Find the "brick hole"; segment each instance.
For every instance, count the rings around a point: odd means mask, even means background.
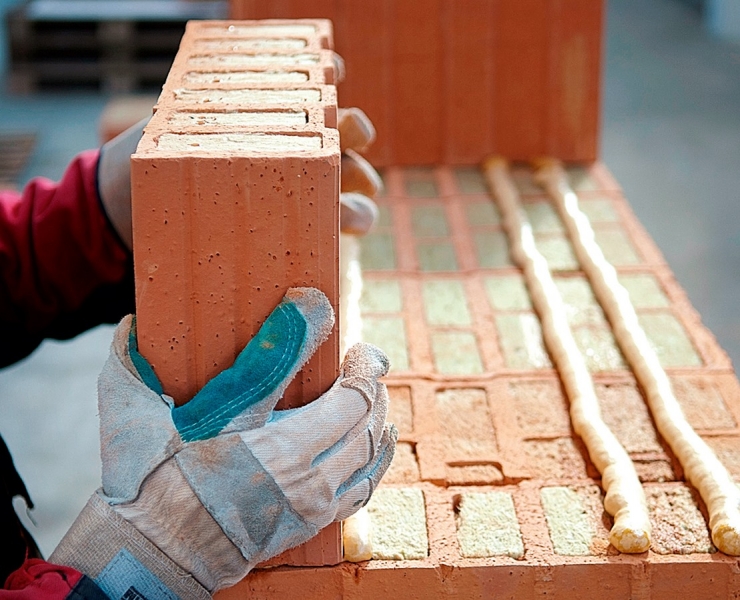
[[[644,260],[641,254],[634,244],[625,230],[608,225],[594,228],[594,233],[595,239],[602,251],[607,261],[616,267],[637,265],[642,264]]]
[[[527,459],[527,463],[532,470],[534,477],[542,479],[571,480],[582,480],[600,477],[598,472],[590,461],[585,447],[580,439],[573,439],[564,437],[551,440],[528,440],[523,443]]]
[[[468,226],[475,230],[492,227],[499,228],[501,224],[501,220],[499,211],[495,203],[490,200],[482,201],[469,201],[464,203]]]
[[[584,199],[579,196],[579,207],[586,215],[591,223],[614,223],[619,222],[619,217],[614,207],[614,203],[609,198],[592,198]]]
[[[513,369],[529,370],[534,369],[548,369],[553,367],[544,344],[540,322],[534,311],[523,311],[518,313],[505,313],[495,315],[495,321],[500,347],[506,366]]]
[[[546,381],[531,381],[511,382],[507,385],[509,393],[512,397],[516,421],[522,433],[523,439],[551,439],[571,435],[572,429],[569,414],[569,407],[561,386],[560,382],[555,380]]]
[[[712,544],[708,527],[708,517],[706,507],[696,490],[688,484],[659,484],[645,486],[645,490],[653,529],[651,550],[659,554],[680,554],[713,553],[717,550]]]
[[[619,282],[627,289],[633,306],[637,309],[645,309],[666,308],[670,306],[670,301],[657,278],[652,274],[647,273],[627,274],[623,273],[618,275]]]
[[[572,248],[570,242],[565,233],[536,233],[535,237],[537,249],[543,255],[552,271],[578,271],[580,267]]]
[[[445,375],[477,375],[485,372],[485,367],[477,338],[474,332],[470,330],[460,330],[447,329],[431,331],[430,334],[432,351],[436,372]]]
[[[522,206],[527,216],[535,235],[551,233],[564,234],[565,229],[555,208],[550,201],[537,201],[524,202]]]
[[[414,419],[411,393],[411,389],[405,386],[401,387],[397,386],[388,386],[389,401],[387,421],[394,423],[402,437],[409,436],[413,433],[414,429],[413,419]]]
[[[433,168],[419,167],[414,168],[408,168],[404,170],[404,176],[405,190],[407,195],[412,198],[435,198],[439,196],[439,187],[436,181],[435,173]]]
[[[421,480],[416,449],[416,443],[410,442],[398,442],[396,446],[396,452],[387,472],[381,481],[386,484],[414,484]]]
[[[461,193],[466,195],[479,194],[487,194],[488,190],[483,176],[478,167],[459,167],[454,170],[456,184]]]
[[[603,508],[603,490],[596,484],[554,486],[542,488],[540,492],[540,501],[544,510],[550,537],[555,553],[564,556],[575,556],[614,555],[618,552],[609,545],[608,533],[612,525],[611,519]]]
[[[479,388],[447,388],[436,391],[435,401],[441,434],[446,438],[446,461],[449,466],[463,465],[467,466],[474,465],[494,464],[498,449],[496,435],[491,416],[486,390]]]
[[[679,367],[693,367],[703,365],[703,361],[698,353],[690,336],[681,322],[670,312],[670,311],[666,310],[657,312],[638,312],[638,319],[659,359],[660,363],[664,368]]]
[[[519,560],[524,559],[525,551],[521,531],[512,495],[504,491],[482,492],[471,492],[453,495],[452,508],[455,516],[456,534],[461,556],[468,558],[485,558],[497,556],[507,556]]]
[[[643,453],[662,454],[663,449],[658,432],[643,395],[635,384],[618,384],[595,384],[595,390],[598,398],[603,420],[629,454]]]

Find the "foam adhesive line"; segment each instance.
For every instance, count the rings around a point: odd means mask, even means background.
[[[615,518],[609,537],[611,544],[621,552],[638,553],[647,551],[650,546],[651,526],[644,492],[631,459],[602,418],[592,379],[568,323],[563,301],[553,280],[546,260],[536,247],[530,223],[520,204],[517,192],[504,160],[495,158],[487,161],[484,168],[488,184],[502,214],[504,227],[509,238],[514,262],[523,270],[526,283],[535,309],[540,317],[545,342],[562,380],[570,403],[570,416],[575,432],[583,439],[591,459],[602,476],[602,484],[606,493],[604,504],[606,511]]]
[[[616,270],[605,258],[595,239],[589,220],[579,207],[578,198],[570,186],[562,166],[556,161],[542,161],[537,177],[552,199],[565,226],[579,261],[590,282],[597,298],[612,325],[616,340],[644,391],[648,405],[659,431],[678,458],[690,483],[696,487],[707,506],[713,543],[723,552],[733,556],[740,556],[740,492],[726,469],[714,453],[688,423],[675,396],[669,379],[639,322],[627,290],[618,282]]]

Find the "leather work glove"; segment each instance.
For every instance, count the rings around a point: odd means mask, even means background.
[[[392,459],[397,433],[394,426],[385,424],[388,398],[385,386],[377,380],[388,372],[388,358],[374,346],[359,343],[347,352],[339,378],[327,393],[304,407],[275,412],[274,407],[292,378],[329,334],[334,318],[329,301],[314,288],[293,288],[230,367],[214,378],[188,403],[177,408],[163,392],[153,369],[137,351],[134,320],[127,316],[116,329],[110,356],[98,381],[103,482],[50,559],[74,567],[91,577],[111,599],[143,597],[152,600],[175,598],[208,598],[211,592],[237,583],[257,564],[311,538],[332,521],[344,519],[366,504]]]

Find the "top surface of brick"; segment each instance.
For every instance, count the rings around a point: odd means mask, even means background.
[[[325,20],[273,21],[227,21],[191,22],[157,104],[156,112],[137,151],[139,157],[150,154],[174,157],[213,155],[246,156],[335,156],[339,150],[336,122],[337,99],[335,87],[327,84],[334,78],[331,23]]]

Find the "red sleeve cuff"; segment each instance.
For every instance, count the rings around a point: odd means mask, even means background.
[[[19,569],[10,574],[0,595],[0,600],[64,600],[80,581],[83,576],[80,572],[72,568],[53,564],[39,559],[27,559]]]

